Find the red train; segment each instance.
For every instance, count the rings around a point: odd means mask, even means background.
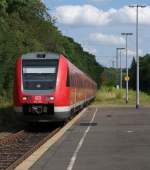
[[[14,103],[15,111],[20,113],[23,115],[25,120],[33,122],[63,121],[67,119],[76,111],[84,107],[88,103],[95,98],[97,86],[95,82],[75,66],[62,54],[58,55],[53,53],[29,53],[18,58],[16,64],[15,76],[14,89]]]

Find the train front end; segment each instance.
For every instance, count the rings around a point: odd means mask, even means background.
[[[65,119],[66,117],[56,115],[55,113],[55,109],[57,104],[56,101],[58,101],[56,94],[56,88],[57,86],[60,90],[60,85],[57,85],[57,80],[59,84],[59,79],[58,75],[59,73],[58,68],[60,64],[59,62],[60,60],[60,56],[56,54],[50,53],[45,54],[41,53],[30,53],[32,54],[27,54],[22,56],[18,58],[16,65],[15,77],[14,88],[14,101],[15,111],[19,113],[23,116],[24,120],[31,122],[41,122],[56,121]]]

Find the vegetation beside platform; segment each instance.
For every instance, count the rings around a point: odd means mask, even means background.
[[[105,106],[115,106],[119,107],[120,106],[135,106],[136,100],[136,91],[130,90],[129,91],[129,103],[127,104],[125,103],[126,91],[125,89],[119,90],[121,89],[116,89],[115,87],[111,87],[103,86],[97,92],[96,99],[94,103],[93,103],[94,105]],[[150,106],[150,95],[146,94],[148,93],[140,92],[140,102],[141,106]]]

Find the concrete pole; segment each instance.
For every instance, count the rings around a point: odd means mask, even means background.
[[[128,76],[129,78],[128,69],[128,37],[129,35],[133,35],[133,33],[121,33],[121,35],[125,36],[126,40],[126,78],[127,76],[126,85],[126,105],[128,102],[128,95],[129,83]]]
[[[120,50],[120,89],[122,89],[122,62],[121,49]]]
[[[139,90],[139,60],[138,47],[139,49],[138,42],[138,38],[139,34],[138,31],[138,27],[139,17],[138,19],[139,15],[139,8],[144,8],[147,6],[143,5],[135,4],[137,5],[131,5],[128,7],[135,8],[136,8],[136,57],[137,67],[136,82],[136,108],[138,109],[140,105],[140,101]]]
[[[116,48],[116,88],[120,87],[119,86],[118,81],[118,48]]]
[[[137,8],[136,15],[136,53],[137,67],[137,79],[136,83],[137,81],[136,86],[137,90],[136,97],[136,108],[139,108],[139,102],[140,104],[139,97],[139,61],[138,46],[138,5],[137,7],[136,10]]]

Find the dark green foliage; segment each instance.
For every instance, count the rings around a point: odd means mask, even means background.
[[[130,79],[129,83],[129,87],[135,90],[136,88],[136,63],[135,58],[133,58],[130,70],[129,71],[129,75]]]
[[[116,83],[116,70],[113,68],[105,68],[101,76],[101,82],[103,86],[115,87]]]
[[[21,53],[33,52],[38,51],[49,51],[66,54],[71,61],[82,70],[92,77],[96,81],[100,84],[100,76],[103,70],[102,66],[97,63],[94,55],[88,53],[83,51],[83,49],[80,44],[76,43],[73,39],[62,35],[62,34],[55,25],[54,22],[48,14],[46,8],[43,3],[39,0],[0,0],[0,95],[6,95],[11,97],[12,92],[14,68],[16,59]]]
[[[143,57],[140,57],[140,90],[146,92],[150,94],[150,55],[148,54]],[[134,58],[133,60],[130,71],[130,75],[131,79],[130,84],[131,88],[136,89],[136,62]]]
[[[146,56],[140,58],[140,88],[141,90],[146,92],[150,94],[150,55],[146,54],[148,55],[144,55]]]

